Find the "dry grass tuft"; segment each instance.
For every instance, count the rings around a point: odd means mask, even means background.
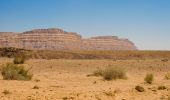
[[[120,79],[126,79],[127,77],[126,76],[126,72],[122,69],[118,67],[107,67],[107,68],[102,70],[100,69],[99,69],[95,71],[94,71],[93,75],[96,76],[104,76],[102,77],[106,80],[111,80],[115,79],[113,80]]]
[[[154,75],[152,73],[148,73],[148,75],[147,73],[144,79],[146,83],[151,84],[152,84],[152,83],[154,79]]]
[[[168,74],[165,74],[165,78],[166,80],[170,80],[170,73],[166,73]]]
[[[16,64],[24,64],[25,60],[25,57],[23,56],[18,56],[14,58],[13,63]]]
[[[4,80],[31,80],[32,76],[33,75],[29,73],[29,70],[24,69],[24,67],[23,66],[19,66],[11,63],[7,63],[6,65],[2,67],[1,73],[3,77]]]

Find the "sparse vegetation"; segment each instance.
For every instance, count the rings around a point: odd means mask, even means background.
[[[154,79],[154,75],[152,73],[148,73],[148,75],[147,73],[144,79],[146,83],[151,84],[152,84],[152,83]]]
[[[7,63],[6,65],[2,67],[1,73],[3,77],[4,80],[31,80],[32,76],[33,75],[29,73],[29,70],[24,69],[24,66],[19,66],[11,63]]]
[[[139,92],[144,92],[146,90],[141,86],[136,86],[135,89]]]
[[[6,47],[8,48],[0,48],[0,56],[3,57],[7,57],[12,58],[17,56],[20,55],[26,54],[27,55],[31,53],[31,51],[29,50],[22,49],[10,47]]]
[[[15,57],[22,54],[26,55],[26,57],[31,58],[35,58],[52,59],[58,59],[62,58],[69,59],[116,59],[114,60],[123,59],[135,59],[154,58],[167,58],[165,59],[161,59],[166,62],[170,59],[170,51],[107,51],[109,50],[103,51],[83,51],[65,51],[47,50],[41,50],[35,51],[37,50],[31,51],[33,50],[27,50],[15,48],[0,48],[0,56],[5,57]]]
[[[61,59],[46,60],[44,59],[31,59],[25,64],[13,64],[19,67],[20,66],[26,66],[23,68],[30,68],[26,65],[33,65],[33,71],[35,75],[32,79],[32,81],[24,83],[19,81],[9,81],[3,80],[5,81],[0,82],[0,85],[3,86],[1,90],[2,100],[9,97],[19,99],[18,94],[22,92],[22,88],[27,89],[23,91],[22,97],[25,98],[36,99],[35,95],[31,96],[31,92],[38,93],[37,98],[44,99],[44,97],[38,94],[42,91],[41,95],[48,94],[45,98],[54,99],[59,98],[65,100],[71,100],[70,96],[72,96],[76,99],[98,99],[98,96],[100,100],[107,99],[112,99],[111,95],[114,94],[113,99],[118,96],[121,95],[120,99],[125,100],[123,99],[128,99],[132,98],[137,99],[153,99],[155,98],[160,99],[161,95],[163,95],[166,97],[164,99],[170,100],[168,97],[169,93],[169,86],[168,84],[169,80],[164,79],[170,79],[170,74],[168,66],[170,62],[163,62],[161,57],[160,59],[152,59],[130,60],[110,60],[106,59],[100,60],[91,59],[85,60],[77,59],[79,60]],[[111,68],[117,68],[116,65],[119,68],[126,69],[124,70],[128,75],[128,80],[117,80],[112,82],[110,81],[105,81],[103,78],[104,70]],[[152,73],[154,76],[153,85],[144,84],[144,79],[147,72]],[[5,57],[0,59],[0,64],[4,64],[8,62],[13,62],[12,58],[9,59]],[[4,89],[9,89],[10,94],[5,95],[5,91],[3,94]],[[94,88],[98,88],[97,91],[90,90],[93,85]],[[70,80],[74,80],[73,84],[70,84]],[[52,92],[56,92],[58,94],[53,95]],[[117,90],[116,91],[117,87],[121,89],[121,91]],[[110,67],[105,67],[109,65],[115,65]],[[2,67],[0,65],[0,72],[2,71]],[[74,84],[80,83],[78,87]],[[47,85],[50,89],[46,90]],[[50,69],[52,65],[53,69],[51,71]],[[16,86],[6,86],[7,85],[14,85]],[[89,77],[85,76],[89,73]],[[68,92],[69,93],[64,94],[62,93]],[[100,77],[94,77],[98,75]],[[141,87],[137,87],[137,85],[140,86]],[[158,96],[155,94],[160,94]],[[69,85],[69,89],[67,88]],[[67,91],[72,90],[74,91]],[[85,86],[87,87],[82,87]]]
[[[166,80],[170,80],[170,73],[166,73],[168,74],[165,74],[165,78]]]
[[[106,68],[103,72],[103,76],[105,80],[110,80],[115,79],[113,80],[120,79],[125,79],[126,77],[126,76],[125,72],[121,69],[117,67],[118,68],[114,67],[116,68],[112,67],[108,67],[110,68]]]
[[[15,57],[13,63],[16,64],[24,64],[25,60],[25,57],[22,55],[20,56]]]
[[[118,67],[108,67],[108,68],[101,70],[102,69],[94,71],[93,75],[94,74],[96,76],[104,76],[102,77],[106,80],[111,80],[115,79],[113,80],[120,79],[126,79],[127,78],[126,75],[125,71],[122,69]]]

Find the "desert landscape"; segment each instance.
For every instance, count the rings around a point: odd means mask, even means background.
[[[30,73],[32,73],[32,79],[28,81],[20,80],[3,80],[3,76],[1,74],[0,81],[0,100],[170,100],[170,65],[170,60],[169,62],[170,55],[170,51],[107,51],[82,51],[72,52],[72,56],[67,52],[57,51],[53,52],[53,56],[62,55],[58,53],[65,53],[65,55],[60,58],[54,59],[49,59],[49,55],[48,51],[43,51],[43,58],[41,54],[36,54],[40,58],[37,58],[32,52],[32,56],[23,63],[18,65],[23,65],[27,70],[31,68]],[[101,76],[95,75],[95,71],[100,69],[104,69],[110,67],[115,68],[122,68],[126,75],[126,79],[118,79],[108,80]],[[10,53],[8,49],[5,53],[8,57],[2,56],[3,52],[1,52],[1,56],[0,61],[1,67],[7,63],[12,63],[15,58],[9,58],[9,54],[15,54],[18,49],[12,50],[16,52]],[[152,73],[154,78],[151,84],[148,84],[144,79],[147,73]],[[93,58],[83,58],[83,54],[99,55],[97,56],[93,56]],[[20,50],[24,53],[28,53],[33,51],[26,51]],[[79,54],[78,58],[74,58],[73,55],[76,55]],[[137,90],[137,86],[143,87],[141,89]],[[108,58],[107,54],[110,54],[110,58]],[[45,54],[48,58],[44,58]]]
[[[0,100],[170,100],[170,25],[170,0],[0,0]]]

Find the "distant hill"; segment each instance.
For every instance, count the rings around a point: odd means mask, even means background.
[[[137,49],[133,42],[132,42],[127,39],[121,39],[116,36],[98,36],[85,39],[80,35],[76,33],[72,32],[66,32],[63,30],[55,28],[52,28],[48,29],[37,29],[21,33],[5,32],[0,32],[0,47],[2,48],[7,47],[11,47],[24,49],[33,50],[135,50]]]

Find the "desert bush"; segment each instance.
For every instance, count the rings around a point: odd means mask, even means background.
[[[166,73],[168,74],[165,74],[165,79],[170,80],[170,73]]]
[[[110,80],[115,79],[113,80],[120,79],[126,79],[126,74],[124,70],[120,68],[116,67],[110,67],[106,68],[105,71],[104,69],[102,74],[105,80]]]
[[[8,48],[0,48],[0,56],[4,57],[8,57],[11,58],[15,57],[19,55],[24,55],[28,53],[31,53],[33,51],[22,49],[10,47],[6,47]]]
[[[146,90],[141,86],[136,86],[135,89],[139,92],[144,92]]]
[[[29,70],[24,69],[24,67],[23,66],[19,66],[11,63],[10,63],[6,64],[6,65],[2,67],[1,73],[3,77],[4,80],[31,80],[32,76],[33,75],[29,73]]]
[[[152,73],[148,73],[148,75],[147,73],[144,79],[146,83],[151,84],[152,84],[152,83],[154,79],[154,77]]]
[[[13,63],[16,64],[24,64],[25,60],[25,56],[23,54],[22,56],[18,56],[14,58]]]
[[[93,72],[94,76],[104,76],[102,77],[106,80],[111,80],[115,79],[113,80],[120,79],[126,79],[127,78],[126,75],[125,71],[122,69],[118,67],[108,67],[104,69],[99,69],[95,71],[94,70],[94,74]]]

